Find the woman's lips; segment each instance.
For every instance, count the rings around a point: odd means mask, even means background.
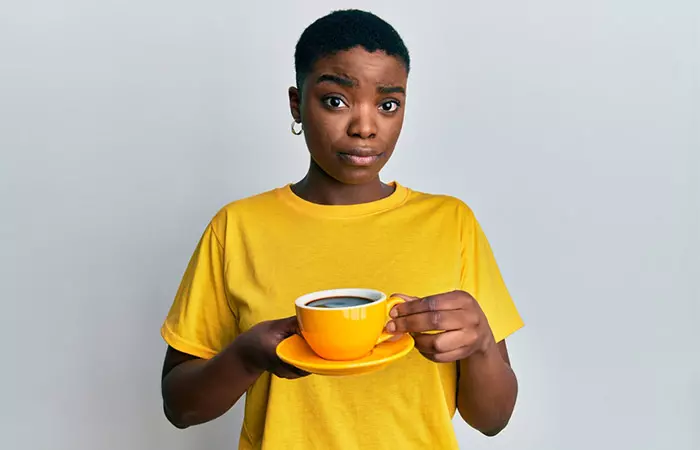
[[[345,162],[351,165],[363,167],[370,166],[374,164],[380,158],[382,154],[371,150],[366,150],[354,149],[348,151],[342,152],[338,152],[339,157]]]

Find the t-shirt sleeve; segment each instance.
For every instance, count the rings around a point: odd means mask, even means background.
[[[476,299],[486,316],[496,341],[499,342],[521,328],[524,324],[505,284],[490,245],[484,232],[471,210],[467,206],[462,216],[462,258],[461,289],[469,293]]]
[[[225,280],[225,259],[224,248],[212,222],[206,228],[189,262],[171,307],[161,330],[162,337],[170,346],[184,353],[206,359],[212,358],[236,338],[238,333],[237,316],[228,295]]]

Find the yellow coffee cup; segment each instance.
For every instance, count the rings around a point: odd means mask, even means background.
[[[375,346],[389,339],[395,335],[383,331],[389,318],[388,314],[395,305],[405,301],[398,297],[387,298],[386,294],[372,289],[351,288],[320,291],[301,296],[295,302],[296,314],[302,336],[314,352],[322,358],[329,360],[344,361],[358,359],[370,353]]]

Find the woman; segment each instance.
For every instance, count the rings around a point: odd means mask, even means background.
[[[240,449],[458,449],[451,419],[457,409],[466,423],[490,436],[505,428],[514,408],[518,384],[510,366],[504,339],[523,325],[504,284],[485,236],[469,208],[456,198],[419,193],[396,183],[384,184],[378,174],[392,154],[402,127],[410,62],[408,51],[398,33],[387,23],[370,13],[351,10],[335,12],[314,22],[303,32],[295,51],[297,82],[289,91],[293,133],[304,135],[311,158],[307,175],[297,183],[231,203],[218,212],[207,227],[192,258],[161,333],[168,344],[162,382],[165,413],[173,424],[182,428],[219,418],[247,391],[244,421],[240,439]],[[416,350],[380,371],[355,377],[328,377],[308,374],[279,360],[274,351],[280,342],[297,331],[293,299],[311,291],[347,287],[370,287],[389,293],[399,292],[408,301],[394,308],[387,332],[414,334]],[[420,333],[429,330],[442,330],[436,334]]]

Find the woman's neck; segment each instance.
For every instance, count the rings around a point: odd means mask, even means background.
[[[292,186],[292,190],[295,194],[303,199],[313,203],[325,205],[348,205],[366,203],[382,199],[392,194],[395,187],[382,183],[379,177],[367,183],[353,185],[341,183],[325,173],[322,169],[312,162],[308,172],[302,180]]]

